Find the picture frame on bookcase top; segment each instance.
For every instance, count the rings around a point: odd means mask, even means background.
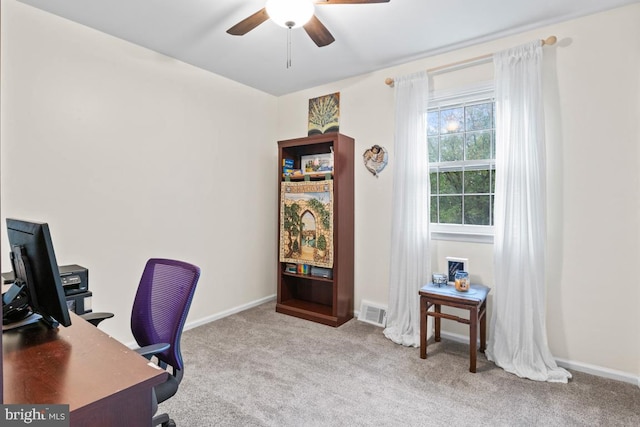
[[[340,98],[340,92],[309,99],[308,120],[308,136],[335,132],[339,132]]]

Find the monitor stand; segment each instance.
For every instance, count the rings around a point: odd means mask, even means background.
[[[25,291],[25,287],[24,283],[18,282],[14,282],[7,291],[2,294],[3,331],[20,327],[38,322],[43,317],[38,314],[33,313],[30,309],[28,303],[28,298]]]
[[[39,322],[42,318],[41,314],[32,313],[24,319],[13,322],[6,324],[5,325],[3,321],[2,330],[3,332],[6,331],[34,324]]]

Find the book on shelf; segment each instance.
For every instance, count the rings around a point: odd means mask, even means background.
[[[287,263],[285,267],[285,271],[288,273],[297,273],[297,264],[289,263]]]
[[[295,160],[286,158],[284,159],[283,160],[283,165],[281,165],[285,168],[288,168],[293,169],[294,167],[294,161]]]
[[[283,177],[303,176],[303,173],[301,169],[295,169],[283,168]]]

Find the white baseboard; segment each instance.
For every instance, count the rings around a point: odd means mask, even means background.
[[[559,358],[556,358],[557,365],[565,368],[606,378],[624,382],[633,384],[640,387],[640,377],[631,374],[626,372],[616,370],[598,366],[584,363],[567,360]]]
[[[189,322],[185,324],[184,330],[188,330],[220,319],[246,310],[276,299],[276,295],[274,294],[239,306],[218,313],[193,321]]]
[[[257,306],[276,299],[276,295],[274,294],[227,310],[193,321],[186,323],[184,329],[185,331],[229,316]],[[134,349],[138,347],[136,341],[131,342],[124,344],[131,349]]]
[[[441,337],[456,342],[466,344],[470,343],[469,342],[469,337],[466,335],[464,335],[453,333],[441,331]],[[479,344],[479,337],[478,339],[478,346]]]
[[[633,384],[640,387],[640,377],[629,373],[589,364],[567,360],[559,358],[555,358],[556,362],[560,367],[585,373],[601,377],[615,380]],[[446,332],[441,332],[441,337],[445,338],[452,341],[468,344],[469,340],[468,336]]]

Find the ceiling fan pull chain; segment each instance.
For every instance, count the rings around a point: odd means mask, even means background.
[[[287,33],[287,66],[286,64],[287,69],[291,67],[291,27],[289,27]]]

